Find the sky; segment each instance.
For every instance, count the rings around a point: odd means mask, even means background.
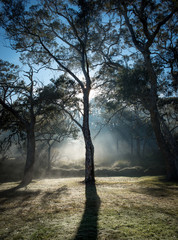
[[[27,69],[24,65],[23,67],[22,63],[19,61],[20,53],[17,52],[10,47],[10,41],[8,40],[4,30],[1,27],[0,29],[0,58],[5,61],[9,61],[11,63],[18,65],[22,70],[26,70]],[[36,76],[36,80],[39,80],[45,84],[45,85],[49,83],[51,78],[55,78],[54,74],[55,73],[50,70],[40,70],[40,71]],[[96,94],[96,93],[93,89],[90,94],[90,100],[94,98]],[[82,95],[78,97],[81,97],[82,99]],[[79,78],[82,76],[78,76]]]
[[[0,27],[0,59],[7,61],[16,65],[19,65],[20,69],[25,70],[27,70],[27,67],[22,65],[23,64],[19,61],[20,53],[19,53],[15,50],[12,49],[10,45],[10,40],[8,39],[6,34],[4,30]],[[40,71],[36,77],[38,79],[45,84],[47,84],[51,81],[49,80],[54,77],[54,74],[50,71],[44,70],[40,70]],[[27,4],[31,5],[34,4],[35,4],[39,1],[35,0],[27,0]]]
[[[1,27],[0,30],[0,58],[3,60],[8,61],[15,64],[19,64],[20,62],[19,63],[19,58],[20,54],[10,48],[10,41],[8,40],[4,30]]]
[[[7,61],[16,65],[19,65],[20,69],[25,70],[27,70],[27,67],[22,65],[23,64],[19,61],[20,53],[19,53],[15,50],[12,49],[10,45],[10,42],[7,37],[4,30],[1,27],[0,29],[0,58],[5,61]],[[40,70],[40,71],[36,77],[39,80],[45,84],[47,84],[49,83],[51,78],[53,78],[53,73],[49,70]]]

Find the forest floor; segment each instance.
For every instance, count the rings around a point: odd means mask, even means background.
[[[162,177],[102,177],[96,179],[96,186],[86,186],[82,182],[83,178],[71,178],[51,179],[35,180],[26,188],[19,189],[14,192],[7,190],[17,186],[18,182],[9,182],[0,184],[0,240],[75,240],[79,239],[104,240],[174,240],[178,239],[178,184],[171,182],[165,182]]]

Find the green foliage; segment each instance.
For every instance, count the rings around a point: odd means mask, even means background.
[[[148,97],[149,87],[149,77],[147,72],[145,68],[142,63],[138,62],[135,66],[134,68],[130,69],[127,68],[120,72],[118,79],[118,85],[119,89],[118,91],[123,95],[123,99],[129,102],[137,102],[137,100],[142,100],[144,103],[144,97],[145,99],[147,95]]]
[[[33,70],[31,66],[30,69],[25,75],[27,79],[30,83],[26,82],[22,77],[19,77],[18,67],[1,60],[0,69],[1,82],[0,83],[0,99],[1,107],[0,112],[1,116],[0,120],[1,126],[1,147],[6,149],[10,146],[12,141],[18,142],[25,140],[27,135],[28,127],[31,123],[31,121],[35,121],[35,127],[36,137],[44,135],[46,140],[54,142],[55,141],[61,141],[67,136],[77,137],[77,131],[73,124],[69,120],[62,112],[66,105],[70,103],[70,107],[75,104],[75,99],[72,98],[73,94],[72,87],[73,81],[62,76],[56,82],[54,81],[48,86],[39,87],[33,77]]]
[[[12,102],[18,111],[21,105],[23,109],[28,109],[25,113],[25,119],[27,123],[30,118],[30,103],[33,102],[34,109],[36,114],[40,111],[39,121],[41,116],[46,117],[50,112],[50,117],[54,116],[53,114],[65,110],[81,129],[80,116],[84,116],[81,104],[85,103],[76,96],[82,91],[86,97],[89,92],[93,82],[96,87],[102,86],[102,101],[100,104],[113,112],[116,112],[127,104],[130,106],[142,106],[142,110],[148,110],[154,117],[154,113],[158,113],[152,121],[153,127],[157,122],[156,133],[161,129],[157,135],[157,139],[164,139],[164,134],[167,143],[168,136],[174,142],[171,135],[172,131],[164,125],[166,113],[163,108],[157,110],[158,100],[161,95],[167,96],[175,94],[177,72],[176,68],[177,60],[176,44],[177,44],[176,34],[177,18],[176,20],[177,5],[174,1],[168,0],[154,1],[156,0],[146,1],[141,0],[135,1],[70,1],[48,0],[31,7],[26,11],[21,1],[2,1],[2,5],[1,24],[5,29],[12,42],[14,49],[24,52],[22,59],[25,63],[26,60],[53,69],[54,61],[56,65],[54,69],[65,73],[37,93],[32,102],[28,97],[19,97],[17,101]],[[90,69],[96,69],[96,65],[99,70],[94,80],[90,77],[91,73]],[[22,82],[18,82],[18,92],[20,87],[29,94],[28,87]],[[137,51],[141,52],[144,61],[138,60]],[[78,73],[82,73],[82,77],[78,77]],[[162,70],[168,68],[167,73]],[[173,145],[170,144],[169,148],[172,149]],[[83,118],[88,120],[88,115]],[[107,11],[107,17],[103,14]],[[39,110],[39,106],[44,110]],[[85,105],[89,106],[88,101]],[[72,79],[68,78],[69,74]],[[10,74],[9,78],[13,78]],[[17,93],[17,89],[13,92]]]

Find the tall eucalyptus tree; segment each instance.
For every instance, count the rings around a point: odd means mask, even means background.
[[[89,119],[90,110],[89,101],[89,97],[92,86],[92,72],[95,62],[96,56],[92,52],[92,47],[91,43],[96,37],[96,32],[95,23],[99,18],[97,6],[94,1],[90,3],[88,0],[72,1],[66,0],[62,1],[58,0],[41,0],[39,4],[30,7],[26,11],[22,1],[14,1],[1,1],[2,5],[1,24],[5,29],[9,37],[12,41],[12,47],[18,51],[23,52],[23,61],[27,58],[37,64],[42,64],[47,67],[58,71],[64,73],[72,78],[78,86],[80,95],[82,92],[82,106],[80,112],[83,121],[77,121],[72,111],[68,112],[71,117],[82,131],[84,138],[86,151],[85,162],[85,182],[94,182],[94,148],[90,132]]]
[[[135,81],[135,88],[140,87],[140,93],[137,90],[135,97],[139,97],[143,90],[146,90],[142,96],[142,103],[149,112],[153,129],[157,140],[158,145],[166,161],[167,175],[168,179],[178,179],[178,153],[176,140],[164,118],[164,113],[161,112],[158,106],[161,100],[160,95],[167,96],[167,93],[172,92],[173,97],[177,86],[177,58],[176,60],[177,52],[177,44],[176,31],[178,6],[176,1],[168,0],[169,1],[162,0],[158,1],[154,0],[149,1],[145,0],[131,1],[127,0],[115,1],[109,1],[105,0],[105,5],[107,12],[111,12],[123,20],[126,27],[127,27],[127,31],[125,31],[128,49],[130,47],[135,48],[135,53],[139,52],[142,56],[144,63],[139,70],[144,72],[145,78],[142,73],[137,72],[137,77],[133,75],[134,73],[130,75],[130,84]],[[128,69],[125,70],[125,81],[132,70]],[[147,78],[145,87],[141,87],[140,82],[142,85]],[[116,34],[118,30],[119,25],[116,25]],[[162,75],[164,69],[168,69],[163,73]],[[117,58],[115,55],[115,61]],[[165,77],[167,75],[167,80]]]
[[[36,99],[37,97],[35,93],[35,82],[33,76],[33,71],[32,67],[28,72],[25,73],[28,83],[25,83],[24,79],[19,76],[17,67],[7,62],[0,60],[0,103],[3,109],[1,113],[2,127],[1,125],[3,131],[11,130],[11,136],[23,133],[23,137],[26,139],[27,145],[27,149],[26,162],[24,172],[24,176],[20,186],[28,185],[31,181],[33,176],[33,169],[35,161],[35,134],[36,116],[41,113],[41,106],[35,106]]]

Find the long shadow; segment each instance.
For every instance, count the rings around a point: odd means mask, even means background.
[[[45,192],[41,200],[43,204],[48,204],[49,200],[52,199],[57,199],[63,194],[67,194],[67,191],[68,189],[66,185],[63,186],[54,191],[49,191]]]
[[[15,191],[11,189],[9,191],[7,190],[0,192],[0,214],[5,211],[8,210],[12,210],[17,208],[21,206],[23,202],[23,206],[25,206],[25,202],[27,201],[31,201],[35,199],[41,192],[40,190],[34,191],[25,190],[23,191]],[[3,205],[6,203],[14,203],[9,205]]]
[[[0,196],[5,195],[12,195],[13,194],[18,190],[25,187],[27,190],[27,185],[29,184],[25,185],[24,185],[20,182],[18,185],[9,189],[0,191]]]
[[[21,195],[25,194],[28,195],[28,192],[32,193],[32,194],[34,193],[30,191],[25,191],[27,190],[27,186],[23,186],[21,183],[16,186],[9,189],[4,190],[0,191],[0,199],[3,198],[11,198],[19,196],[17,195]],[[25,187],[25,190],[23,191],[18,192],[17,190],[21,189],[22,188]],[[39,194],[39,191],[38,192]]]
[[[16,189],[17,190],[20,188],[18,186],[8,189],[0,191],[0,199],[6,197],[6,198],[9,197],[14,197],[16,193]],[[19,193],[22,194],[22,192]]]
[[[100,199],[98,195],[97,194],[96,185],[94,184],[86,184],[85,186],[85,190],[86,200],[84,213],[75,237],[74,240],[95,240],[97,239],[98,231],[97,223],[98,219],[98,214],[100,206]]]

